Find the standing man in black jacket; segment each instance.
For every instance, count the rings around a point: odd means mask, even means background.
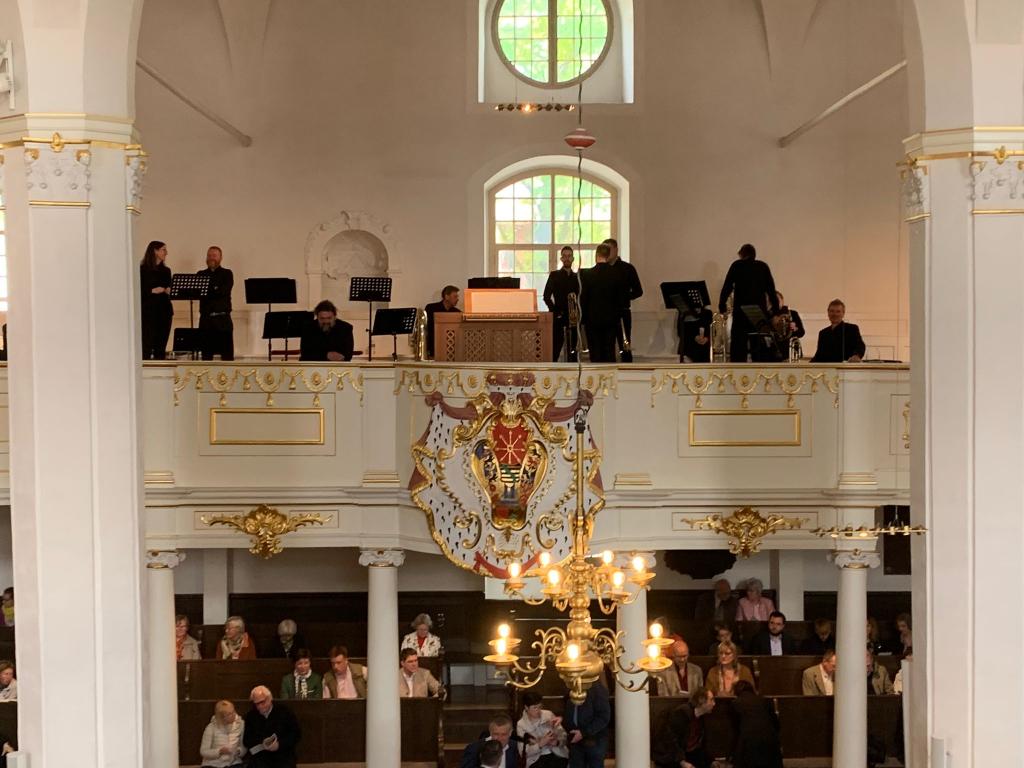
[[[214,244],[208,248],[206,259],[207,269],[201,270],[196,274],[208,274],[210,278],[209,290],[206,298],[200,299],[200,312],[199,327],[202,338],[202,360],[212,360],[215,353],[219,354],[224,362],[234,360],[232,309],[231,296],[233,285],[233,274],[231,270],[221,267],[222,249]]]
[[[582,290],[581,299],[582,319],[586,331],[591,363],[615,363],[616,328],[619,327],[623,293],[623,285],[615,269],[609,262],[611,247],[602,243],[595,251],[595,267],[580,271]]]
[[[633,359],[631,347],[631,333],[632,325],[630,304],[632,300],[639,299],[643,294],[642,286],[636,268],[630,263],[622,261],[619,257],[618,242],[613,238],[608,238],[601,243],[609,246],[611,250],[608,262],[613,267],[623,290],[619,300],[619,318],[616,324],[616,340],[620,351],[619,358],[623,363],[631,363]]]
[[[578,274],[572,271],[574,256],[573,249],[567,245],[561,249],[560,256],[562,267],[550,273],[543,292],[543,299],[548,309],[553,315],[553,361],[558,363],[566,334],[568,333],[569,343],[566,353],[567,362],[576,362],[578,342],[576,329],[569,325],[569,294],[575,293],[579,299],[580,291],[580,279]]]
[[[611,715],[609,693],[604,684],[599,680],[593,683],[587,692],[585,701],[581,704],[575,704],[566,696],[562,725],[568,736],[569,756],[569,768],[603,768],[608,746],[608,732]]]
[[[750,323],[741,308],[746,305],[757,305],[769,318],[779,311],[780,305],[770,267],[764,262],[756,261],[756,248],[750,244],[743,244],[738,252],[739,258],[733,262],[728,271],[720,295],[719,312],[726,313],[729,294],[734,293],[730,345],[730,363],[747,363],[749,334],[757,330]],[[760,349],[756,348],[750,351],[755,362],[759,362]]]
[[[295,768],[297,764],[296,757],[296,748],[301,736],[301,729],[293,712],[285,705],[274,702],[270,690],[264,686],[259,686],[251,690],[250,699],[253,705],[244,718],[243,744],[249,752],[250,758],[248,764],[251,768]]]

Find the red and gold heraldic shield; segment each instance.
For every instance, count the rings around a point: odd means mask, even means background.
[[[505,579],[507,565],[514,561],[529,569],[542,549],[551,552],[554,563],[567,558],[571,547],[569,519],[576,506],[573,417],[580,408],[589,408],[594,398],[585,389],[571,405],[559,406],[552,399],[535,395],[533,374],[490,373],[487,378],[488,390],[462,406],[450,406],[440,393],[432,393],[425,398],[432,411],[427,429],[411,450],[415,466],[409,485],[412,500],[426,514],[433,538],[452,563],[484,575]],[[588,427],[584,459],[586,508],[597,512],[603,505],[603,492],[598,468],[600,456]]]

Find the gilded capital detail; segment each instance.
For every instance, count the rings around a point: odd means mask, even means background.
[[[146,553],[146,565],[147,569],[159,570],[168,569],[173,569],[182,563],[186,558],[186,553],[178,550],[148,550]]]
[[[857,570],[862,569],[875,568],[880,565],[880,557],[877,552],[869,551],[863,551],[859,549],[854,549],[850,550],[841,550],[835,551],[829,554],[829,558],[839,569],[852,569]]]
[[[901,170],[900,176],[901,182],[901,196],[905,221],[911,222],[926,218],[930,213],[928,166],[912,162]]]
[[[970,198],[973,203],[975,211],[1001,211],[1009,209],[1020,209],[1024,201],[1024,161],[996,153],[995,158],[982,160],[973,160],[970,165],[970,172],[972,180]]]
[[[129,212],[135,214],[141,214],[142,185],[147,168],[147,154],[140,150],[128,150],[125,156],[126,207]]]
[[[49,143],[26,141],[24,145],[26,183],[30,205],[62,207],[89,207],[91,152],[86,145],[79,142],[72,144],[64,142],[59,133],[55,133]]]
[[[372,567],[399,567],[404,563],[405,555],[404,550],[394,549],[360,549],[359,564],[363,566]]]

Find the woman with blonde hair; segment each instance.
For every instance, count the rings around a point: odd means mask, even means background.
[[[242,742],[245,722],[237,715],[233,704],[226,700],[216,702],[214,714],[204,731],[201,742],[200,751],[203,768],[232,768],[243,765],[242,758],[247,751]]]
[[[245,628],[244,620],[239,616],[230,616],[225,623],[224,634],[219,644],[221,659],[242,660],[251,660],[257,658],[255,647]]]
[[[726,641],[719,643],[717,652],[718,664],[709,670],[706,680],[706,686],[714,693],[715,697],[730,697],[734,695],[733,688],[736,682],[743,679],[756,688],[751,670],[746,666],[738,662],[736,646],[731,642]]]
[[[179,614],[175,616],[176,661],[186,661],[199,660],[201,655],[198,641],[189,634],[190,623],[187,616]]]
[[[410,648],[416,650],[418,657],[436,657],[440,655],[442,646],[439,637],[431,633],[432,623],[431,617],[425,613],[418,614],[410,625],[414,631],[404,636],[400,649]]]

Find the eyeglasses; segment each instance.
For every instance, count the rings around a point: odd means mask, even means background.
[[[265,704],[269,702],[269,698],[264,698],[257,700],[253,699],[253,704],[259,706]]]

